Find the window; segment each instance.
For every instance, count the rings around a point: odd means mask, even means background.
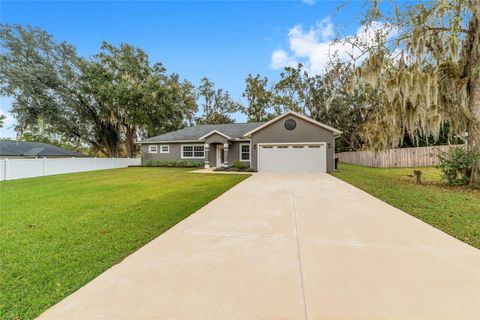
[[[204,146],[202,145],[182,145],[182,153],[181,157],[184,158],[203,158],[205,157]]]
[[[293,148],[304,148],[304,146],[302,145],[294,145]]]
[[[160,153],[169,153],[169,145],[161,145],[160,148]]]
[[[149,153],[157,153],[158,151],[158,146],[156,145],[149,145]]]
[[[310,145],[309,148],[319,148],[322,146],[318,145]]]
[[[250,161],[250,144],[240,144],[240,161]]]
[[[285,149],[289,147],[288,146],[280,145],[281,146],[277,146],[277,148],[281,149]]]

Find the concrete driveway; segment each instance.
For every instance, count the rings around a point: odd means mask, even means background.
[[[457,240],[438,230],[327,174],[301,173],[259,173],[244,181],[88,284],[43,314],[42,319],[298,319],[480,319],[480,251]]]

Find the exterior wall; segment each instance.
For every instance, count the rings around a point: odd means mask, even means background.
[[[222,143],[222,144],[227,142],[228,140],[224,137],[223,136],[216,133],[213,134],[205,138],[205,144],[218,143]]]
[[[252,168],[257,169],[257,147],[258,143],[278,143],[311,142],[327,142],[327,172],[331,172],[334,171],[334,141],[333,132],[318,126],[294,115],[288,115],[252,134],[251,141],[252,150],[251,151],[251,160]],[[297,124],[294,130],[288,130],[283,126],[286,119],[294,119]]]
[[[203,142],[201,143],[182,143],[158,144],[154,143],[150,144],[141,144],[141,161],[142,165],[146,165],[149,161],[153,161],[157,160],[161,161],[182,160],[197,160],[202,162],[206,159],[181,159],[181,145],[189,144],[205,146]],[[217,162],[216,149],[217,145],[222,145],[228,141],[225,138],[219,135],[214,138],[212,134],[212,139],[207,138],[206,143],[210,143],[210,148],[207,156],[211,167],[217,167]],[[245,143],[249,143],[249,141],[241,142],[234,141],[229,143],[228,159],[229,164],[233,164],[237,160],[239,160],[239,152],[240,144]],[[148,153],[148,145],[158,145],[158,153]],[[170,145],[170,153],[160,153],[160,145]],[[220,143],[219,137],[225,140]],[[249,161],[245,163],[250,165]],[[211,142],[216,141],[218,142]]]
[[[239,148],[241,143],[249,143],[249,141],[245,142],[240,142],[234,141],[236,142],[229,142],[229,148],[227,162],[228,160],[229,165],[233,165],[235,161],[239,160]],[[218,145],[223,145],[223,143],[211,143],[210,146],[209,159],[211,168],[212,167],[216,167],[217,165],[217,156],[216,149]],[[250,165],[248,161],[243,163]]]
[[[170,144],[163,143],[159,144],[155,143],[149,144],[141,144],[141,161],[142,165],[146,165],[150,161],[158,160],[161,161],[169,161],[174,160],[178,161],[181,160],[194,161],[198,161],[204,163],[205,159],[204,158],[186,159],[181,159],[181,145],[197,145],[204,146],[203,142],[199,143],[168,143]],[[158,153],[148,153],[148,145],[158,145]],[[160,145],[170,145],[169,153],[160,153]]]
[[[249,144],[250,142],[251,141],[240,142],[236,141],[232,143],[231,143],[229,147],[228,159],[229,163],[229,164],[233,165],[235,161],[239,160],[240,158],[240,145],[245,143]],[[244,163],[250,166],[250,162],[246,161],[241,161]]]

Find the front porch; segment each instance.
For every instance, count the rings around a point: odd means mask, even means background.
[[[204,149],[205,151],[205,168],[225,167],[229,167],[228,155],[229,157],[229,142],[212,142],[210,143],[205,143]]]

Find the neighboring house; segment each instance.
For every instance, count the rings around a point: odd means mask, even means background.
[[[24,141],[4,140],[0,140],[0,159],[8,158],[12,159],[17,158],[27,159],[30,158],[55,158],[78,157],[86,157],[83,154],[76,152],[68,150],[55,146],[43,143],[31,142]]]
[[[153,160],[191,160],[204,162],[206,168],[211,167],[228,166],[238,160],[258,171],[311,171],[330,172],[334,170],[334,160],[335,138],[342,132],[333,128],[294,112],[289,111],[265,123],[240,123],[213,125],[200,125],[153,137],[140,141],[143,165]]]

